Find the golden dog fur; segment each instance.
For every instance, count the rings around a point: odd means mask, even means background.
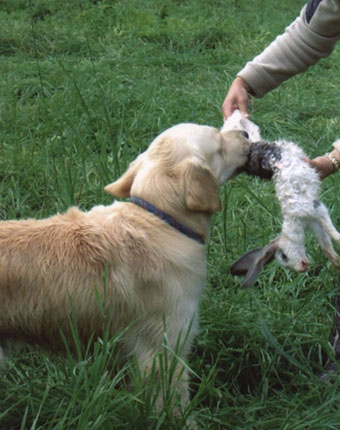
[[[64,348],[60,333],[60,329],[72,345],[72,337],[69,326],[70,313],[75,312],[80,339],[85,346],[89,340],[102,335],[103,317],[98,301],[99,296],[109,320],[110,337],[129,327],[121,342],[121,358],[135,354],[141,369],[148,370],[156,353],[161,350],[165,328],[170,346],[174,348],[181,333],[186,340],[181,353],[186,357],[198,326],[198,306],[206,275],[205,246],[189,238],[154,215],[130,202],[116,202],[109,206],[97,206],[85,213],[73,207],[65,213],[41,220],[0,221],[0,343],[15,338],[57,350]],[[149,148],[134,161],[120,179],[106,187],[106,191],[118,197],[139,196],[173,216],[180,222],[207,238],[209,233],[209,218],[221,207],[218,189],[225,181],[239,172],[246,161],[249,150],[249,141],[238,131],[221,132],[211,127],[191,124],[180,124],[164,132],[153,141]],[[183,375],[177,387],[184,404],[188,399],[187,375]]]

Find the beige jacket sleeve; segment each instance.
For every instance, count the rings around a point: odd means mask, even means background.
[[[284,81],[295,75],[304,71],[311,65],[315,64],[320,58],[328,56],[332,52],[337,41],[340,37],[340,0],[326,0],[316,1],[311,0],[302,10],[300,15],[291,25],[287,27],[284,33],[276,38],[262,53],[246,64],[246,65],[238,74],[248,83],[256,97],[261,97]]]

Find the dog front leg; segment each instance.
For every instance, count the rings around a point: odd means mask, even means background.
[[[165,343],[156,350],[141,351],[140,347],[135,353],[139,369],[143,379],[148,385],[152,391],[155,408],[159,411],[170,406],[175,412],[188,404],[189,400],[188,373],[184,363],[185,357],[178,355],[175,351],[171,351]]]
[[[150,321],[144,325],[139,324],[136,330],[128,340],[131,347],[130,352],[136,359],[142,378],[150,388],[152,395],[154,406],[156,410],[169,409],[173,410],[175,414],[179,415],[179,411],[189,404],[189,396],[188,371],[185,362],[190,346],[192,336],[188,335],[181,338],[177,330],[172,327],[168,327],[164,328],[165,323],[161,317],[159,322],[151,324]]]

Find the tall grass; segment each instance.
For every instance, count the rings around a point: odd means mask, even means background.
[[[264,48],[298,13],[305,1],[241,0],[143,0],[91,0],[1,0],[0,5],[0,128],[0,219],[47,216],[76,204],[84,209],[111,201],[102,188],[116,178],[159,132],[179,122],[193,122],[221,127],[222,123],[220,105],[235,74],[245,63]],[[201,329],[189,361],[192,401],[185,414],[195,416],[199,428],[245,430],[313,430],[338,429],[340,420],[339,378],[333,384],[321,383],[317,376],[321,370],[325,353],[332,354],[328,338],[334,315],[336,274],[311,236],[306,239],[312,266],[307,274],[293,274],[273,264],[265,268],[255,288],[244,291],[239,289],[240,281],[229,274],[230,263],[247,250],[265,244],[280,231],[280,217],[271,182],[239,175],[222,190],[223,210],[214,218],[208,252],[208,272],[207,287],[201,306],[200,323]],[[174,418],[168,404],[158,415],[152,410],[154,388],[146,387],[134,364],[129,364],[116,372],[110,372],[109,362],[115,361],[117,339],[105,339],[96,343],[94,349],[81,357],[56,357],[42,351],[24,351],[9,358],[9,369],[0,375],[0,429],[182,429],[186,416]],[[284,137],[301,144],[311,157],[329,150],[340,130],[339,73],[340,53],[338,47],[331,56],[261,99],[252,101],[252,116],[268,139]],[[324,180],[322,195],[335,223],[340,219],[340,208],[338,204],[339,178],[334,176]],[[165,368],[163,383],[171,369]]]

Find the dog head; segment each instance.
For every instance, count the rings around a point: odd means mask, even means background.
[[[154,140],[146,151],[137,157],[135,161],[131,163],[127,171],[115,182],[105,187],[105,191],[117,197],[127,197],[135,195],[155,204],[162,209],[170,206],[178,211],[180,205],[182,209],[197,212],[212,213],[220,210],[221,206],[218,192],[218,188],[230,178],[241,172],[247,160],[250,147],[250,142],[242,131],[230,131],[222,132],[212,127],[193,124],[179,124],[165,131]]]

